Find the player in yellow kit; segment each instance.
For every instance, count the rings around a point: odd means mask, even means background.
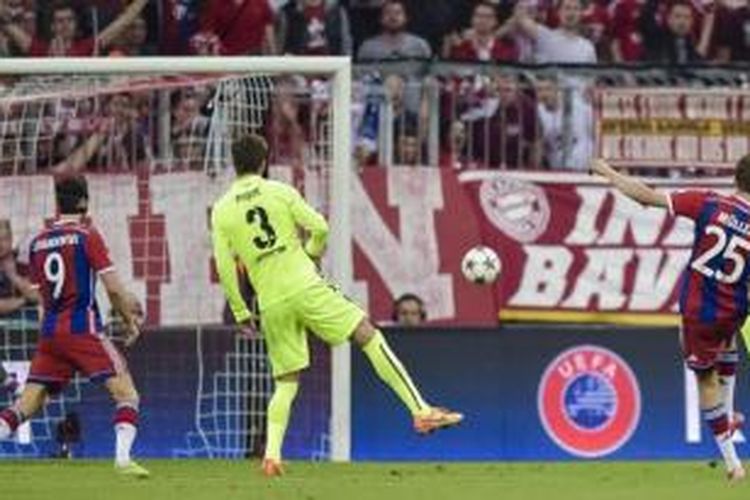
[[[213,245],[220,279],[237,323],[249,327],[252,316],[240,293],[236,272],[235,255],[243,262],[258,296],[262,325],[276,387],[267,410],[267,444],[263,465],[264,474],[271,476],[282,475],[281,449],[293,401],[297,394],[300,372],[309,366],[307,329],[332,346],[352,340],[362,348],[380,379],[393,389],[412,415],[415,430],[422,434],[461,423],[464,415],[427,404],[405,369],[388,345],[384,337],[370,322],[363,310],[320,276],[315,263],[324,253],[328,234],[328,225],[324,217],[311,208],[292,186],[262,178],[267,166],[268,147],[264,139],[256,135],[247,135],[234,140],[232,147],[233,161],[238,177],[228,191],[213,207],[212,216]],[[300,228],[310,235],[304,244],[300,237]]]

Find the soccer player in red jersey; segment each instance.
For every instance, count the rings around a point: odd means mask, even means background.
[[[85,178],[71,176],[56,183],[56,196],[59,216],[52,225],[35,236],[30,243],[28,256],[30,279],[37,291],[44,311],[37,349],[32,361],[26,385],[21,396],[13,406],[0,411],[0,439],[8,439],[23,422],[43,407],[48,395],[61,391],[78,370],[92,381],[104,383],[116,404],[114,423],[116,438],[115,468],[119,474],[145,478],[149,473],[131,459],[131,450],[137,431],[139,396],[123,358],[110,340],[103,335],[103,326],[95,296],[97,276],[102,280],[113,306],[123,317],[126,331],[126,345],[132,344],[139,336],[140,307],[136,299],[124,287],[115,271],[102,236],[85,218],[88,208],[88,191]]]
[[[695,222],[694,242],[691,259],[684,273],[680,299],[682,348],[686,363],[697,377],[701,409],[705,420],[711,429],[724,459],[729,479],[735,482],[744,479],[745,473],[731,437],[744,418],[729,411],[733,405],[733,388],[722,384],[722,379],[733,379],[737,359],[736,336],[748,313],[748,281],[750,277],[750,268],[747,264],[750,257],[750,154],[738,161],[735,172],[736,193],[724,195],[708,191],[690,190],[668,193],[658,192],[638,180],[618,172],[602,160],[594,160],[591,171],[606,178],[619,190],[630,198],[645,205],[666,208],[671,214],[688,217]]]

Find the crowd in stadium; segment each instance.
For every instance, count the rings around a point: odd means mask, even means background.
[[[72,0],[64,2],[46,2],[31,0],[3,0],[0,14],[2,21],[1,53],[6,56],[115,55],[186,55],[290,54],[313,55],[351,54],[362,60],[411,57],[477,61],[565,62],[627,62],[642,61],[683,64],[699,61],[747,61],[750,56],[750,8],[745,0],[690,1],[628,0],[527,0],[466,1],[436,0],[353,0],[338,2],[334,0]]]
[[[744,0],[697,1],[613,0],[454,1],[450,0],[231,0],[76,0],[61,2],[0,0],[0,54],[7,56],[88,56],[289,54],[310,55],[348,54],[361,64],[354,99],[355,155],[360,165],[437,165],[453,168],[540,168],[581,170],[586,167],[593,140],[590,97],[586,90],[592,80],[561,79],[559,74],[544,75],[505,63],[640,63],[674,65],[739,62],[750,60],[750,5]],[[169,147],[156,146],[156,96],[146,93],[124,93],[87,105],[78,102],[64,126],[38,132],[33,152],[23,151],[16,110],[3,108],[0,174],[49,171],[71,168],[130,170],[147,163],[154,169],[166,163],[149,161],[169,150],[169,169],[202,169],[212,89],[198,86],[171,94]],[[276,162],[301,166],[317,138],[309,109],[317,91],[309,79],[278,80],[267,130]],[[383,62],[404,59],[473,63],[494,62],[493,74],[417,78],[415,70],[381,68]]]

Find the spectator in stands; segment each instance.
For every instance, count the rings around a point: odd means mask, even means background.
[[[725,0],[717,5],[716,17],[712,29],[714,37],[715,49],[714,60],[721,62],[739,61],[746,62],[750,61],[750,2],[743,0],[731,2]]]
[[[433,52],[440,52],[444,46],[444,40],[447,33],[455,33],[467,25],[477,0],[464,1],[452,0],[405,0],[406,11],[410,13],[409,30],[429,43]],[[497,6],[499,1],[489,2]]]
[[[175,94],[173,107],[173,113],[172,132],[177,135],[184,134],[204,136],[208,135],[209,119],[201,113],[201,104],[198,95],[191,91],[183,91]]]
[[[503,61],[517,61],[519,57],[519,51],[513,39],[509,35],[508,25],[498,30],[498,15],[495,5],[487,1],[481,1],[474,7],[470,28],[461,34],[454,34],[446,37],[443,49],[443,57],[447,59],[470,61],[496,62]]]
[[[181,134],[173,134],[172,143],[174,161],[171,167],[171,171],[200,171],[204,169],[205,152],[206,142],[205,138],[197,137],[186,132]]]
[[[269,0],[206,0],[202,8],[199,23],[199,31],[191,39],[191,46],[194,53],[204,55],[237,55],[274,54],[278,52],[274,29],[274,15]]]
[[[78,15],[72,4],[65,2],[54,5],[52,9],[52,18],[50,29],[52,36],[50,40],[42,39],[27,31],[10,17],[10,13],[6,4],[0,4],[0,29],[10,38],[21,53],[27,55],[36,57],[47,56],[90,56],[106,52],[111,47],[113,43],[129,26],[135,20],[146,5],[149,0],[133,0],[114,21],[110,24],[100,33],[93,37],[80,38]]]
[[[400,75],[392,74],[385,79],[383,86],[385,93],[385,104],[390,104],[390,125],[392,129],[392,139],[394,147],[394,157],[388,159],[400,164],[416,165],[421,158],[422,143],[420,133],[422,126],[426,123],[427,105],[426,97],[421,84],[411,81]]]
[[[581,20],[582,29],[581,30],[582,34],[594,44],[598,62],[611,62],[613,58],[611,50],[612,46],[611,36],[612,34],[612,10],[610,4],[610,0],[594,0],[584,9]]]
[[[154,48],[148,45],[148,25],[144,18],[139,16],[133,22],[113,43],[112,51],[111,49],[108,55],[115,56],[144,56],[155,55]]]
[[[25,9],[22,0],[5,0],[5,11],[6,19],[10,22],[21,25],[25,30],[29,27],[26,23],[28,22],[28,14],[30,14],[32,19],[32,28],[34,33],[36,29],[36,17],[33,12]],[[18,51],[14,45],[11,38],[3,32],[0,32],[0,57],[7,57],[17,55]]]
[[[72,134],[61,132],[39,138],[36,143],[37,150],[33,156],[36,160],[34,173],[49,173],[57,176],[75,174],[79,173],[84,169],[101,147],[111,132],[112,121],[107,119],[100,119],[91,121],[82,125],[82,129],[78,131],[83,133],[87,137],[75,148],[77,136]]]
[[[285,53],[300,55],[350,55],[352,51],[352,43],[348,17],[344,8],[338,5],[337,1],[315,0],[296,0],[287,4],[278,17],[278,35],[279,43]]]
[[[392,74],[385,78],[383,84],[386,100],[390,103],[394,126],[417,128],[419,121],[419,110],[421,103],[419,100],[419,96],[415,96],[410,93],[409,85],[406,78],[400,75]]]
[[[298,92],[304,92],[306,81],[288,77],[281,80],[277,83],[275,101],[272,106],[271,121],[271,150],[273,156],[271,160],[274,164],[289,165],[296,168],[304,168],[305,146],[309,138],[308,133],[311,128],[303,126],[309,123],[309,110],[303,109],[303,105],[300,101]]]
[[[393,320],[396,325],[406,327],[421,326],[427,319],[427,313],[424,302],[418,295],[411,293],[405,293],[396,299],[393,306]]]
[[[192,92],[181,92],[176,94],[173,107],[171,132],[173,152],[176,163],[173,167],[178,170],[199,170],[203,167],[205,150],[207,143],[210,121],[205,115],[201,114],[201,104],[197,95]]]
[[[580,35],[582,12],[581,0],[559,0],[557,4],[557,12],[560,22],[560,27],[556,29],[551,29],[541,24],[534,19],[523,2],[517,4],[513,17],[508,21],[509,27],[514,29],[519,33],[533,42],[532,62],[541,63],[597,63],[596,51],[591,41]]]
[[[641,13],[646,0],[619,0],[614,3],[612,15],[612,30],[611,53],[614,62],[631,62],[640,61],[643,57],[644,50],[643,39],[640,28]]]
[[[96,168],[117,171],[131,171],[144,166],[144,162],[151,158],[148,140],[148,133],[139,121],[136,96],[127,92],[123,92],[110,97],[105,108],[105,113],[111,124],[111,130],[98,150],[94,159]]]
[[[697,46],[693,39],[695,16],[693,6],[689,0],[676,0],[667,7],[666,18],[662,26],[658,21],[657,16],[659,5],[658,0],[647,0],[643,8],[640,22],[641,32],[644,38],[645,60],[651,62],[681,65],[698,62],[705,58],[710,40],[710,33],[705,33]],[[706,22],[713,24],[712,20],[713,12]]]
[[[590,104],[584,100],[580,92],[570,91],[564,94],[555,77],[550,75],[542,75],[536,80],[537,110],[541,131],[544,154],[544,165],[552,169],[567,169],[585,171],[588,167],[593,151],[593,129],[592,110]]]
[[[448,127],[444,127],[447,131],[447,139],[440,142],[442,146],[439,161],[441,167],[448,168],[460,169],[469,167],[466,160],[467,133],[465,124],[458,119],[450,123]]]
[[[27,9],[22,11],[22,13],[17,21],[21,28],[33,38],[37,36],[37,16],[35,11]]]
[[[528,94],[521,91],[518,80],[513,74],[501,73],[494,78],[488,95],[461,115],[461,119],[466,122],[469,130],[468,153],[469,159],[486,168],[514,169],[535,167],[539,165],[541,154],[536,113],[536,106],[533,100]]]
[[[406,58],[426,59],[431,57],[432,53],[430,46],[425,40],[406,31],[407,21],[406,6],[402,0],[388,0],[383,6],[381,13],[381,33],[376,36],[365,41],[359,49],[358,56],[359,61],[371,61]]]
[[[377,165],[377,159],[375,154],[378,150],[378,143],[381,125],[380,118],[385,98],[384,94],[371,91],[374,77],[369,76],[356,82],[353,87],[353,96],[352,111],[354,156],[359,167],[372,166]]]
[[[191,53],[191,37],[199,31],[199,25],[200,7],[204,0],[160,0],[159,5],[160,32],[159,53],[163,55],[183,55]]]
[[[384,0],[346,0],[345,3],[350,20],[353,42],[353,46],[356,51],[363,41],[378,34],[381,28],[379,19]]]
[[[408,126],[402,129],[397,128],[395,133],[396,137],[396,157],[394,163],[400,166],[417,166],[421,164],[422,150],[419,134],[417,128],[412,126]]]

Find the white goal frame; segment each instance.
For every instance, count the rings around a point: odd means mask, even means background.
[[[333,137],[333,161],[330,186],[330,210],[331,234],[329,248],[332,265],[331,270],[333,277],[345,291],[351,291],[353,282],[350,203],[352,172],[351,159],[351,59],[347,57],[248,57],[145,57],[121,58],[0,58],[0,75],[50,75],[54,74],[87,75],[104,74],[227,73],[280,75],[285,74],[329,75],[332,80]],[[335,461],[348,461],[351,457],[351,373],[350,345],[345,344],[332,351],[330,436],[331,442],[331,459]]]

